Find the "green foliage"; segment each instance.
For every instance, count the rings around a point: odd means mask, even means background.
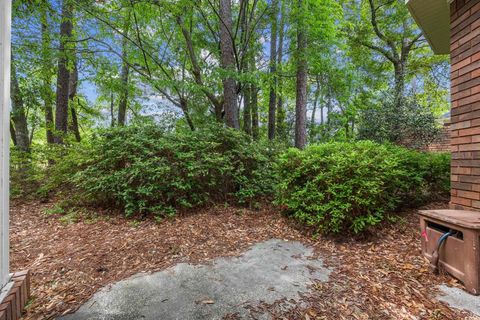
[[[273,183],[272,168],[270,158],[274,151],[251,141],[249,137],[238,131],[215,126],[203,130],[170,132],[152,124],[141,124],[112,129],[102,131],[93,138],[91,158],[80,166],[84,168],[74,177],[75,184],[80,188],[85,199],[101,205],[112,205],[122,208],[127,215],[138,213],[151,213],[162,216],[171,216],[180,208],[190,208],[217,201],[233,200],[239,203],[253,205],[259,198],[270,194]]]
[[[381,145],[368,140],[355,143],[331,143],[309,146],[303,151],[291,149],[280,157],[277,171],[279,179],[276,202],[301,221],[323,232],[338,233],[344,231],[362,232],[386,220],[389,215],[403,206],[418,204],[435,197],[447,195],[449,188],[449,159],[448,155],[422,153],[390,145]]]
[[[432,111],[419,105],[415,100],[409,99],[405,99],[399,108],[394,105],[393,98],[387,97],[382,105],[377,108],[369,108],[362,111],[358,131],[358,138],[363,139],[376,141],[380,143],[389,142],[415,149],[421,149],[433,142],[440,132],[436,118]]]

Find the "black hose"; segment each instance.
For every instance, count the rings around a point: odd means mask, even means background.
[[[438,273],[439,269],[438,267],[439,257],[439,251],[441,246],[449,236],[453,235],[457,232],[455,232],[451,230],[442,235],[439,239],[437,243],[437,245],[433,253],[432,252],[431,268],[434,273]]]

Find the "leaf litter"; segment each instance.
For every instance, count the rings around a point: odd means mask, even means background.
[[[451,308],[435,299],[437,285],[444,283],[462,288],[462,284],[447,275],[434,276],[430,271],[428,262],[420,255],[420,237],[417,217],[413,209],[404,213],[402,223],[381,229],[366,239],[354,239],[350,237],[313,237],[311,230],[306,230],[268,205],[257,211],[223,206],[215,206],[199,210],[193,214],[186,214],[158,223],[154,219],[134,220],[95,208],[95,219],[80,218],[71,223],[62,223],[60,215],[45,215],[45,211],[54,207],[54,203],[14,200],[11,207],[11,270],[31,269],[32,275],[32,296],[23,319],[51,319],[76,310],[101,288],[138,273],[158,271],[179,263],[209,263],[218,257],[238,256],[253,244],[274,238],[302,242],[313,247],[315,251],[333,271],[328,282],[314,282],[299,301],[278,301],[270,305],[247,306],[253,315],[268,313],[275,319],[478,319],[469,313]],[[216,302],[206,298],[201,304],[211,304]],[[431,208],[445,207],[445,204],[431,204]],[[234,313],[225,318],[236,318]]]

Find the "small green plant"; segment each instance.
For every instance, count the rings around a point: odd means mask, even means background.
[[[287,212],[308,225],[315,226],[320,232],[335,233],[350,231],[357,233],[363,232],[387,219],[392,221],[394,212],[404,206],[415,206],[428,200],[448,194],[449,164],[449,156],[442,155],[422,153],[391,145],[382,145],[367,140],[354,143],[331,143],[309,146],[303,151],[291,149],[280,157],[277,170],[279,181],[276,198],[276,203],[284,208]]]
[[[60,203],[58,203],[53,206],[55,207],[49,208],[44,210],[44,214],[48,216],[51,215],[61,215],[65,214],[65,210],[63,207]]]

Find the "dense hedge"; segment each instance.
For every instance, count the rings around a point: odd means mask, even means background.
[[[309,225],[317,227],[319,231],[337,233],[343,231],[361,232],[385,220],[389,213],[393,213],[403,206],[416,205],[438,197],[448,196],[449,188],[449,156],[444,154],[435,154],[421,153],[390,145],[383,145],[368,141],[354,143],[333,143],[309,146],[303,151],[291,149],[280,157],[278,164],[278,180],[277,203],[282,206],[295,217]]]
[[[321,231],[337,233],[345,231],[362,232],[395,215],[403,206],[417,206],[427,201],[449,196],[449,155],[422,153],[395,146],[363,141],[352,143],[331,143],[309,146],[305,150],[291,149],[287,150],[256,142],[239,131],[215,126],[195,131],[172,130],[153,124],[143,124],[100,130],[84,142],[57,146],[46,146],[26,155],[12,150],[12,194],[23,197],[32,193],[45,197],[55,192],[64,192],[64,196],[77,199],[80,205],[89,204],[120,208],[128,215],[139,213],[170,216],[180,209],[227,202],[253,206],[265,198],[272,199],[289,214]]]
[[[75,182],[82,192],[83,197],[100,205],[113,205],[123,208],[127,215],[135,213],[151,213],[164,216],[172,215],[180,208],[189,208],[213,202],[232,201],[252,205],[260,198],[272,192],[273,180],[272,151],[257,143],[251,141],[249,137],[238,131],[215,126],[203,130],[168,132],[154,125],[136,125],[104,131],[93,140],[92,159],[83,164],[84,169],[76,175]]]

